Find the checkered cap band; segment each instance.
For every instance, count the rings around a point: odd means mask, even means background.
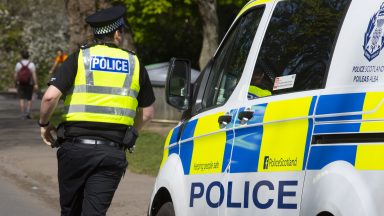
[[[94,27],[93,29],[93,33],[96,35],[100,35],[109,33],[114,31],[120,27],[120,26],[124,25],[124,20],[125,19],[121,18],[106,26],[98,27]]]

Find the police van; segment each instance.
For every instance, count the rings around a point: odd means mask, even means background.
[[[181,122],[170,131],[165,143],[163,159],[154,187],[149,208],[149,215],[199,216],[203,215],[322,216],[384,216],[384,50],[384,0],[258,0],[247,3],[234,21],[215,54],[194,84],[190,84],[190,62],[184,59],[172,59],[167,82],[166,92],[168,103],[184,112]]]

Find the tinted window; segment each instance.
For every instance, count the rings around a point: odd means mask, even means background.
[[[327,69],[328,68],[339,27],[343,19],[350,0],[293,0],[287,1],[279,2],[274,11],[269,25],[266,32],[255,67],[248,96],[249,99],[283,93],[316,89],[323,88]]]
[[[224,104],[228,99],[235,88],[242,74],[254,37],[256,32],[264,10],[264,6],[263,8],[257,8],[244,15],[240,18],[227,36],[219,51],[215,57],[207,87],[206,92],[204,96],[205,108]]]

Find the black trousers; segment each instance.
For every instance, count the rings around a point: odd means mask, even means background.
[[[19,99],[24,99],[30,101],[32,99],[33,93],[33,85],[19,85],[17,89],[18,91]]]
[[[126,160],[125,152],[118,148],[105,145],[100,145],[78,144],[71,141],[65,141],[57,151],[58,165],[58,174],[60,198],[61,212],[61,216],[97,216],[105,215],[110,205],[115,192],[128,164]]]

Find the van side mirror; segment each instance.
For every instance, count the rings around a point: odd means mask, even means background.
[[[172,58],[170,61],[165,89],[166,95],[166,99],[168,104],[180,110],[187,110],[191,104],[191,99],[190,94],[191,96],[191,62],[187,59],[182,59]]]

